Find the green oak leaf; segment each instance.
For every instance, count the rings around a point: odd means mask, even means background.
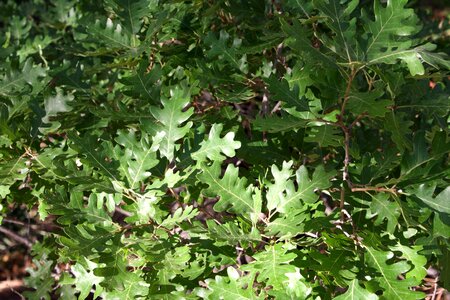
[[[50,294],[52,290],[55,280],[52,275],[52,271],[53,267],[52,262],[44,257],[44,259],[40,260],[34,259],[33,261],[34,267],[27,270],[29,273],[31,275],[25,278],[25,282],[27,286],[32,287],[36,291],[25,291],[23,295],[28,299],[35,300],[51,300]]]
[[[365,300],[374,300],[378,299],[378,296],[361,287],[359,283],[359,280],[355,279],[353,279],[350,283],[345,293],[334,298],[334,299],[339,300],[354,300],[358,299]]]
[[[305,128],[309,121],[289,114],[288,114],[281,117],[277,116],[273,116],[263,117],[258,116],[252,123],[255,129],[262,131],[266,131],[272,133],[284,132],[289,131],[297,131],[302,128]]]
[[[117,181],[119,179],[118,170],[117,172],[118,165],[117,161],[108,161],[108,155],[111,159],[112,150],[109,144],[105,143],[101,144],[99,138],[93,135],[87,134],[81,137],[77,133],[73,132],[69,132],[68,136],[71,142],[70,147],[77,152],[83,157],[82,162],[96,168],[111,180]]]
[[[197,161],[198,164],[205,162],[209,159],[213,161],[223,161],[227,157],[231,157],[235,156],[235,150],[240,148],[241,142],[234,140],[235,133],[231,132],[226,133],[223,138],[219,137],[223,129],[223,124],[213,124],[208,135],[207,139],[200,143],[201,148],[192,154],[192,158]]]
[[[409,188],[407,192],[416,197],[424,204],[439,213],[450,214],[450,187],[447,187],[443,190],[435,197],[433,197],[436,188],[436,184],[421,184],[421,185]]]
[[[284,290],[286,281],[290,278],[285,273],[296,273],[296,269],[294,265],[290,264],[297,256],[294,252],[290,252],[280,244],[275,244],[277,245],[266,246],[264,251],[258,253],[253,256],[255,260],[248,264],[242,266],[241,269],[252,273],[253,274],[259,273],[257,280],[263,283],[267,286],[271,286],[273,290]]]
[[[108,18],[106,20],[102,19],[101,20],[97,19],[94,23],[89,23],[86,27],[86,31],[89,36],[88,41],[97,43],[101,42],[103,46],[108,48],[108,51],[117,50],[124,50],[128,51],[135,50],[134,42],[132,42],[132,37],[126,32],[122,28],[122,24],[115,22],[112,19]]]
[[[253,277],[249,276],[240,277],[239,273],[232,267],[227,268],[228,277],[222,276],[217,276],[213,279],[207,279],[206,282],[207,286],[207,290],[202,290],[198,292],[198,297],[205,299],[211,299],[232,300],[236,299],[243,300],[249,300],[264,299],[264,297],[256,295],[251,287],[252,285]]]
[[[321,15],[326,17],[325,21],[327,25],[335,34],[334,38],[330,41],[324,34],[321,38],[328,48],[329,48],[349,63],[360,60],[362,58],[362,54],[356,39],[355,40],[356,32],[356,18],[349,17],[359,4],[359,0],[355,0],[347,1],[346,5],[341,5],[342,1],[336,0],[314,0],[313,3],[314,7],[318,9]]]
[[[397,201],[390,201],[391,195],[387,193],[378,193],[374,195],[371,195],[371,199],[369,207],[371,209],[366,212],[366,218],[371,218],[377,216],[375,220],[374,225],[380,225],[384,219],[387,219],[387,231],[393,234],[398,223],[398,218],[401,213],[401,208]]]
[[[115,139],[123,148],[122,151],[117,145],[114,150],[116,159],[120,161],[120,169],[127,179],[130,188],[133,189],[139,188],[143,181],[152,175],[149,170],[158,164],[159,160],[157,159],[156,154],[162,135],[160,137],[155,136],[152,144],[150,141],[150,137],[144,134],[141,137],[140,141],[138,141],[133,131],[124,132],[119,130],[118,135]]]
[[[156,65],[147,73],[148,62],[142,61],[140,65],[126,76],[125,76],[119,80],[124,84],[124,94],[140,99],[144,103],[149,103],[154,104],[158,103],[160,95],[160,91],[161,87],[158,81],[162,76],[162,71],[160,66]]]
[[[151,107],[150,111],[155,119],[153,123],[143,119],[143,129],[150,133],[162,136],[159,146],[159,151],[162,156],[166,157],[169,161],[173,160],[175,154],[174,153],[180,146],[175,144],[175,143],[186,136],[192,126],[192,122],[185,122],[190,118],[193,113],[193,108],[183,111],[190,101],[190,93],[182,88],[177,87],[170,90],[170,99],[162,96],[161,101],[163,108]]]
[[[427,258],[424,256],[418,253],[423,250],[423,245],[417,246],[412,246],[410,247],[397,243],[397,245],[389,248],[393,251],[399,251],[403,254],[400,258],[406,259],[413,264],[414,268],[406,274],[406,278],[416,278],[416,285],[420,285],[421,281],[424,279],[427,274],[427,270],[425,267],[427,263]]]
[[[31,88],[32,94],[37,94],[43,86],[42,81],[42,77],[45,77],[47,74],[46,70],[40,65],[35,65],[32,59],[28,58],[23,64],[21,71],[11,68],[5,71],[4,75],[0,79],[0,96],[5,97],[11,97],[17,93],[21,93]]]
[[[225,30],[221,30],[219,34],[219,39],[211,32],[207,35],[205,41],[206,45],[212,47],[207,51],[207,55],[211,60],[217,57],[223,61],[226,61],[231,64],[232,67],[237,69],[244,73],[248,73],[248,66],[246,56],[245,54],[238,57],[239,53],[238,49],[241,45],[242,40],[236,38],[232,40],[231,47],[228,46],[230,40],[230,36]]]
[[[343,139],[341,131],[336,126],[328,125],[324,125],[318,126],[308,128],[307,136],[305,138],[305,142],[318,143],[320,147],[326,147],[330,146],[337,147],[343,143]]]
[[[2,199],[6,198],[6,196],[10,194],[10,187],[7,185],[0,185],[0,199]]]
[[[258,230],[253,228],[250,233],[244,231],[236,224],[232,222],[227,222],[219,225],[210,219],[206,221],[208,233],[211,239],[218,241],[217,245],[220,245],[222,241],[229,245],[233,246],[240,245],[244,247],[251,244],[257,244],[261,242],[261,236]]]
[[[75,289],[80,292],[78,299],[86,299],[91,292],[94,285],[95,287],[94,298],[102,295],[103,288],[100,284],[104,279],[103,277],[95,276],[93,270],[99,265],[85,258],[82,259],[71,268],[74,278],[66,278],[62,280],[62,284],[71,284],[75,285]]]
[[[392,111],[385,114],[384,128],[392,134],[392,139],[394,142],[396,147],[402,152],[406,150],[411,150],[412,146],[411,141],[407,138],[411,131],[410,128],[413,124],[413,122],[406,119],[404,114],[400,113],[395,113]]]
[[[368,16],[364,16],[364,28],[367,34],[366,46],[364,48],[366,55],[367,64],[384,63],[391,64],[395,63],[400,59],[406,62],[412,75],[424,74],[424,67],[423,69],[419,48],[412,49],[414,41],[411,36],[417,33],[420,29],[418,25],[418,19],[412,8],[404,8],[409,0],[388,0],[385,7],[378,1],[374,1],[374,20]]]
[[[378,282],[383,293],[380,298],[383,299],[410,300],[423,299],[424,293],[413,291],[409,288],[414,286],[416,280],[413,278],[409,278],[399,281],[398,276],[407,272],[412,268],[406,261],[402,261],[390,264],[386,262],[393,257],[393,252],[388,252],[376,250],[370,247],[365,247],[366,252],[365,257],[368,265],[376,270],[378,274],[373,280]]]
[[[267,207],[269,211],[276,209],[285,199],[285,192],[288,188],[291,183],[289,180],[293,174],[293,170],[291,168],[293,164],[293,161],[286,162],[284,160],[281,171],[276,165],[272,165],[271,170],[272,175],[274,179],[274,183],[268,183],[267,186],[268,190],[266,195],[267,201]]]
[[[301,209],[307,204],[314,204],[318,199],[318,195],[316,191],[328,188],[331,184],[331,178],[335,177],[335,172],[326,172],[321,164],[314,172],[311,179],[305,166],[301,166],[296,172],[295,184],[293,180],[287,180],[285,184],[279,182],[269,186],[269,191],[271,189],[275,191],[279,198],[274,197],[268,200],[270,207],[274,207],[276,211],[283,213],[287,213],[293,209]],[[282,189],[282,192],[276,191]],[[284,176],[288,175],[284,172]]]
[[[384,89],[378,88],[368,92],[352,92],[350,93],[346,108],[355,115],[359,115],[365,113],[371,116],[379,117],[383,117],[387,113],[388,109],[387,107],[393,105],[393,101],[388,99],[379,99],[384,93]]]
[[[148,13],[150,2],[149,0],[141,0],[137,1],[125,0],[115,0],[108,3],[111,4],[114,11],[119,17],[122,21],[123,29],[131,39],[131,46],[136,48],[138,40],[135,35],[139,32],[143,24],[143,19]]]
[[[298,85],[294,85],[293,89],[291,90],[288,83],[286,79],[283,79],[280,81],[273,75],[265,80],[268,85],[268,89],[273,99],[278,101],[282,101],[286,103],[290,107],[295,107],[299,111],[309,111],[308,100],[304,97],[300,97],[300,90]]]
[[[310,38],[313,34],[313,31],[309,28],[301,24],[299,20],[293,19],[290,23],[280,18],[281,24],[281,28],[287,38],[285,43],[301,56],[303,60],[315,64],[323,65],[327,67],[334,68],[336,67],[336,60],[332,56],[325,54],[322,48],[325,47],[316,47],[313,43]]]
[[[254,189],[252,185],[247,185],[247,178],[238,178],[238,171],[239,169],[230,164],[225,171],[224,175],[220,177],[221,172],[220,163],[215,163],[210,167],[203,166],[203,172],[198,177],[201,181],[209,185],[209,188],[205,190],[206,193],[215,196],[220,196],[220,200],[215,204],[214,209],[217,211],[226,211],[238,213],[255,222],[259,216],[261,205],[261,199],[254,195]]]

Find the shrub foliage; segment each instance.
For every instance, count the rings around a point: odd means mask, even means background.
[[[431,265],[441,269],[440,285],[448,288],[450,220],[449,155],[450,151],[448,73],[450,66],[439,38],[431,38],[407,0],[211,1],[106,0],[102,1],[32,0],[19,3],[11,0],[1,3],[0,66],[0,188],[2,215],[6,216],[13,207],[23,205],[38,212],[38,219],[58,225],[33,247],[34,265],[26,284],[36,291],[26,293],[27,299],[50,299],[52,294],[64,299],[85,299],[90,295],[104,299],[421,299],[425,295],[417,290]]]

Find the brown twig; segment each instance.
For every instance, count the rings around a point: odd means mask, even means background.
[[[346,126],[344,122],[344,117],[346,105],[350,97],[350,93],[352,84],[355,77],[358,72],[358,69],[352,68],[349,77],[343,99],[340,113],[337,117],[337,124],[341,129],[344,134],[344,150],[345,154],[344,161],[343,178],[342,176],[343,183],[341,188],[340,201],[340,209],[341,211],[340,216],[342,223],[345,219],[344,209],[345,203],[345,191],[344,182],[346,182],[349,188],[352,189],[352,184],[349,177],[348,170],[351,158],[350,157],[350,150],[351,130],[351,126]]]
[[[431,300],[435,300],[436,299],[437,291],[437,285],[438,287],[437,283],[437,279],[435,279],[434,284],[433,292]]]
[[[390,188],[376,187],[372,187],[368,186],[370,187],[357,187],[351,188],[351,191],[354,192],[366,192],[370,191],[383,192],[387,192],[395,195],[400,194],[402,192],[395,188]]]
[[[343,101],[341,107],[340,118],[342,121],[345,113],[345,111],[346,105],[350,97],[350,94],[352,83],[355,77],[358,72],[358,69],[351,68],[351,73],[348,80],[346,89],[344,94]]]
[[[32,247],[32,243],[26,239],[7,229],[1,226],[0,227],[0,232],[12,239],[24,245],[29,248],[31,248]]]
[[[7,217],[3,219],[3,222],[18,225],[23,226],[34,231],[54,232],[62,229],[61,227],[52,223],[45,223],[29,224],[19,220],[13,219]]]
[[[349,127],[349,129],[353,128],[360,120],[367,116],[367,113],[365,112],[357,116],[355,120],[353,121]]]

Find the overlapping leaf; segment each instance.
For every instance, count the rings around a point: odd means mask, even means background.
[[[337,0],[316,0],[312,2],[316,8],[320,11],[320,13],[327,17],[326,22],[328,26],[335,34],[334,40],[329,40],[325,35],[321,38],[327,43],[327,47],[332,49],[347,62],[350,63],[361,59],[361,52],[358,44],[355,38],[356,34],[356,18],[352,18],[350,16],[359,4],[359,0],[354,0],[348,1],[345,5],[341,5],[341,1]]]
[[[340,300],[351,300],[355,299],[368,300],[375,300],[379,297],[375,294],[370,292],[363,288],[359,285],[359,280],[355,279],[350,282],[350,283],[345,293],[336,297],[335,298],[335,299]]]
[[[302,97],[299,93],[299,86],[295,84],[293,90],[290,89],[288,82],[284,79],[281,81],[279,81],[273,76],[270,77],[265,80],[268,84],[268,88],[271,94],[271,97],[275,100],[281,101],[285,102],[288,106],[293,107],[300,111],[308,111],[309,109],[308,102],[306,98]]]
[[[448,187],[443,190],[435,197],[433,197],[436,188],[435,184],[428,185],[426,184],[422,184],[411,188],[407,191],[419,199],[427,206],[439,213],[450,214],[450,201],[449,203],[450,195],[450,187]]]
[[[31,91],[33,95],[40,91],[43,86],[42,81],[42,77],[45,77],[47,72],[41,65],[37,65],[33,63],[33,59],[29,58],[24,63],[20,71],[12,68],[5,72],[4,76],[1,77],[0,84],[0,96],[7,97],[13,96],[15,93],[19,93],[25,91]]]
[[[243,270],[248,271],[254,274],[259,273],[258,278],[259,282],[263,282],[268,286],[272,286],[273,290],[283,290],[285,287],[285,283],[288,278],[286,273],[295,273],[296,269],[295,266],[290,264],[296,257],[295,253],[290,253],[279,244],[272,246],[266,246],[264,251],[257,254],[253,257],[256,260],[242,267]]]
[[[303,208],[305,204],[313,204],[318,199],[318,195],[314,192],[318,190],[325,189],[331,185],[330,179],[335,176],[335,172],[326,172],[322,166],[315,170],[311,179],[305,166],[301,166],[296,172],[296,180],[289,179],[291,172],[289,169],[293,162],[289,163],[284,163],[281,171],[276,168],[278,167],[272,167],[272,173],[275,178],[275,183],[268,185],[268,208],[282,213],[286,213],[293,208]]]
[[[365,257],[368,265],[376,270],[380,274],[373,279],[379,283],[383,293],[381,298],[384,299],[413,300],[418,299],[422,299],[424,295],[421,292],[413,291],[409,288],[414,285],[415,280],[411,278],[403,280],[398,280],[398,275],[408,272],[411,268],[406,261],[402,261],[390,264],[386,262],[393,257],[393,253],[376,250],[370,247],[366,247]]]
[[[388,106],[394,105],[392,101],[388,99],[379,99],[384,93],[383,89],[379,88],[368,92],[363,93],[359,92],[354,92],[350,93],[347,106],[346,107],[349,111],[357,115],[364,113],[374,116],[382,117],[386,114],[388,110]]]
[[[36,266],[26,283],[37,290],[26,298],[183,299],[377,299],[417,299],[425,295],[412,291],[421,284],[430,263],[440,269],[442,286],[449,285],[446,275],[449,232],[448,179],[448,75],[437,68],[450,68],[445,54],[432,52],[436,48],[445,53],[446,44],[430,22],[422,33],[412,9],[417,4],[391,0],[362,1],[354,0],[272,1],[186,1],[114,0],[77,2],[62,0],[50,5],[40,5],[38,1],[22,1],[23,6],[9,0],[0,12],[0,142],[0,212],[4,219],[1,228],[18,229],[17,236],[31,239],[35,228],[52,230],[32,248]],[[37,206],[40,221],[29,214],[32,232],[9,222],[25,209]],[[7,246],[16,242],[8,236],[3,237]],[[341,174],[348,169],[350,177],[346,183]],[[405,64],[413,76],[405,76]]]
[[[99,146],[99,140],[96,136],[90,135],[86,135],[81,138],[76,133],[72,132],[68,134],[72,142],[71,147],[81,155],[85,158],[86,163],[97,169],[111,180],[118,180],[119,178],[117,169],[118,167],[118,163],[114,161],[108,162],[107,159],[112,157],[112,149],[110,149],[109,145],[105,144]]]
[[[387,63],[391,64],[400,59],[406,62],[412,75],[421,74],[425,73],[422,65],[420,52],[423,48],[416,48],[412,49],[413,43],[411,36],[419,31],[420,27],[417,25],[418,19],[412,8],[404,8],[409,0],[402,0],[396,1],[388,0],[385,8],[380,1],[374,1],[374,21],[366,16],[365,21],[365,29],[368,36],[365,49],[366,54],[366,58],[369,64],[382,63]]]
[[[116,147],[115,149],[116,159],[120,161],[120,169],[127,179],[130,188],[133,189],[139,188],[141,183],[151,175],[149,171],[152,167],[156,166],[159,162],[156,157],[156,153],[160,139],[157,135],[152,145],[150,144],[149,137],[145,135],[142,136],[140,141],[137,141],[134,132],[130,131],[128,132],[119,132],[118,137],[116,137],[116,141],[123,147],[124,147],[123,152]]]
[[[210,298],[227,300],[230,299],[241,299],[239,300],[249,299],[253,300],[260,299],[264,299],[262,296],[260,297],[255,294],[252,288],[248,288],[252,285],[253,278],[250,276],[240,277],[237,271],[232,268],[234,267],[230,267],[227,269],[228,277],[220,276],[216,276],[214,280],[210,279],[206,280],[207,287],[208,291],[200,291],[198,294],[201,298],[206,299],[212,299]]]
[[[149,9],[150,1],[146,0],[133,1],[129,0],[117,0],[109,2],[115,13],[120,17],[122,21],[123,29],[131,36],[132,46],[135,47],[136,45],[135,35],[139,32],[142,26],[143,21],[143,17],[149,13]]]
[[[174,158],[174,152],[180,147],[174,143],[186,136],[192,126],[192,122],[186,122],[193,113],[193,108],[183,111],[190,101],[190,93],[181,88],[177,87],[170,91],[171,96],[170,99],[164,97],[160,99],[164,108],[153,107],[149,110],[155,119],[154,123],[147,122],[146,120],[143,121],[145,130],[149,133],[162,136],[162,138],[159,144],[159,151],[161,155],[165,157],[170,161]]]
[[[379,193],[375,195],[371,195],[371,200],[367,203],[370,209],[366,212],[366,218],[371,218],[375,216],[377,217],[375,220],[374,225],[381,225],[385,218],[387,221],[387,231],[393,234],[398,223],[398,218],[401,213],[401,208],[397,201],[391,200],[391,196],[387,193]]]
[[[203,182],[209,185],[209,187],[205,192],[212,196],[220,196],[220,199],[213,208],[218,211],[227,211],[239,213],[249,219],[253,219],[258,216],[261,208],[261,199],[258,199],[254,194],[254,189],[251,185],[247,185],[247,179],[238,177],[238,169],[232,165],[228,165],[223,176],[221,176],[221,168],[219,163],[215,163],[210,167],[203,166],[203,172],[197,177]]]
[[[108,18],[105,20],[98,20],[93,24],[91,23],[87,25],[86,30],[89,36],[88,41],[98,43],[106,47],[110,50],[122,50],[129,51],[134,49],[133,42],[132,44],[130,35],[123,31],[121,23],[115,23],[112,19]]]
[[[245,73],[248,71],[248,67],[246,57],[246,55],[238,56],[238,52],[237,50],[240,46],[242,41],[237,38],[231,41],[232,46],[227,46],[230,42],[230,35],[224,30],[220,31],[219,40],[212,32],[205,38],[205,43],[211,47],[207,54],[211,59],[213,59],[218,56],[220,58],[229,63],[232,67]]]
[[[235,134],[232,132],[228,132],[222,139],[220,136],[223,128],[223,124],[213,124],[208,135],[208,138],[200,143],[201,146],[199,150],[198,150],[192,154],[192,158],[199,163],[206,162],[208,158],[213,161],[222,161],[227,157],[234,157],[236,149],[240,148],[241,144],[239,141],[234,141]]]
[[[305,139],[306,142],[311,142],[318,143],[320,147],[326,147],[331,146],[336,147],[342,144],[343,140],[342,134],[339,129],[335,126],[329,125],[321,125],[323,126],[310,127],[308,131],[307,136]]]

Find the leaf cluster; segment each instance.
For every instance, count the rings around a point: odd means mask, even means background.
[[[156,0],[54,1],[30,0],[20,4],[9,0],[0,5],[0,176],[1,216],[7,216],[11,207],[23,206],[36,211],[40,222],[54,222],[58,229],[47,233],[33,248],[35,263],[26,284],[36,291],[25,293],[28,299],[85,299],[89,297],[109,299],[419,299],[425,295],[415,289],[426,276],[426,267],[437,266],[443,274],[449,274],[450,191],[449,183],[449,76],[448,45],[430,40],[407,0],[369,1],[348,0],[278,1],[160,1]],[[440,284],[449,288],[450,279],[442,275]]]

